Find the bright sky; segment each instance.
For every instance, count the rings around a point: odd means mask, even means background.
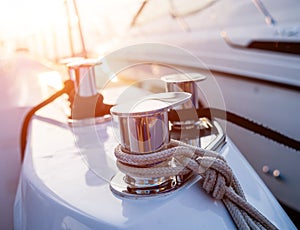
[[[0,39],[14,35],[22,36],[37,30],[65,22],[66,18],[65,0],[0,0]],[[134,5],[142,0],[76,0],[80,12],[93,11],[95,17],[102,15],[110,15],[111,18],[116,17],[113,13],[113,9],[123,7],[122,11],[124,10],[124,6],[129,3],[133,3]]]
[[[25,34],[42,27],[46,24],[57,23],[57,19],[61,19],[62,15],[61,15],[63,8],[63,4],[59,4],[58,5],[59,1],[39,0],[0,0],[0,36],[10,37],[11,35],[20,34]],[[55,13],[57,16],[56,18]]]

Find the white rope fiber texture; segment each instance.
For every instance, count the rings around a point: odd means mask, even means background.
[[[148,178],[165,177],[181,175],[191,172],[201,175],[203,177],[198,181],[202,188],[215,199],[222,200],[238,229],[278,229],[271,222],[249,203],[247,202],[241,186],[237,179],[223,157],[214,151],[206,150],[193,146],[184,143],[176,140],[171,140],[170,145],[168,149],[148,154],[133,154],[124,152],[119,144],[115,149],[115,155],[117,159],[117,166],[122,172],[130,176],[135,177]],[[171,167],[165,162],[171,159],[175,160],[177,164]]]

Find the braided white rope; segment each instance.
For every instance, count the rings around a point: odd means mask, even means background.
[[[137,154],[127,153],[123,151],[121,145],[118,145],[115,149],[115,155],[118,160],[119,161],[125,164],[128,164],[138,166],[145,166],[149,165],[156,164],[159,162],[165,161],[169,159],[180,152],[180,154],[184,155],[188,154],[185,147],[181,146],[177,146],[172,148],[170,148],[156,152],[147,154]]]
[[[116,147],[115,154],[118,160],[117,165],[121,171],[130,176],[146,178],[153,177],[165,177],[178,175],[182,175],[191,171],[202,176],[202,178],[199,182],[203,189],[214,198],[222,200],[233,219],[236,225],[240,229],[278,229],[270,221],[251,205],[247,202],[241,186],[224,158],[217,153],[213,151],[206,150],[189,145],[175,140],[171,140],[170,147],[169,149],[150,154],[142,155],[135,155],[123,152],[120,146]],[[165,161],[173,158],[177,163],[175,166],[171,166]]]

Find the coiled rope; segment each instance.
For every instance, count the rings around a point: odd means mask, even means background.
[[[129,176],[146,178],[153,177],[164,177],[182,175],[191,172],[201,175],[202,177],[199,182],[203,189],[215,199],[222,200],[238,229],[278,229],[271,222],[256,209],[252,205],[247,202],[241,186],[237,179],[223,157],[214,151],[206,150],[193,146],[184,143],[176,140],[171,140],[170,145],[168,149],[149,154],[132,154],[124,152],[119,144],[115,149],[115,155],[117,158],[117,166],[122,172]],[[181,164],[171,167],[165,162],[173,158]]]

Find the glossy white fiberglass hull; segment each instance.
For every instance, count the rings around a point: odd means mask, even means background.
[[[231,229],[236,227],[222,202],[211,199],[197,184],[164,197],[138,200],[119,197],[113,194],[109,186],[110,177],[116,172],[113,150],[117,143],[111,122],[96,125],[77,128],[76,132],[68,126],[65,114],[58,102],[42,110],[32,121],[25,159],[23,166],[14,208],[14,221],[15,229],[154,229],[164,229],[168,228],[177,229],[187,228],[192,229]],[[240,181],[249,202],[274,223],[280,229],[291,229],[296,228],[273,196],[229,138],[220,152],[227,160]]]

